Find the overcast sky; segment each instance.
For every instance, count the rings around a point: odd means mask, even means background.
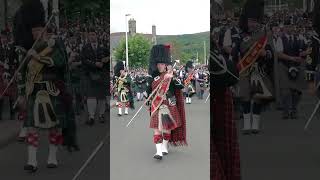
[[[208,31],[210,30],[210,0],[140,0],[110,0],[111,16],[111,33],[116,32],[125,32],[125,14],[132,14],[128,19],[133,18],[136,20],[136,28],[137,33],[152,33],[152,25],[156,25],[157,33],[159,35],[193,34],[194,33]]]

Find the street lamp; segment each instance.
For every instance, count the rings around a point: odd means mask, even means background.
[[[125,17],[126,28],[125,32],[126,38],[126,64],[127,70],[129,70],[128,55],[128,37],[127,33],[128,29],[127,27],[128,23],[127,21],[127,17],[131,15],[132,14],[126,14]]]

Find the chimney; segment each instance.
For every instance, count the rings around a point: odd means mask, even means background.
[[[129,35],[133,35],[136,34],[136,21],[134,19],[130,19],[128,23],[129,23]]]
[[[156,26],[154,25],[152,25],[152,42],[155,46],[157,44],[156,35]]]

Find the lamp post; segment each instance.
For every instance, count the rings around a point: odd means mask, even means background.
[[[128,27],[127,17],[131,15],[130,14],[126,14],[125,17],[126,28],[125,32],[126,38],[126,66],[128,71],[129,69],[128,54],[128,33],[127,35],[128,31],[127,33],[128,29],[127,25]]]

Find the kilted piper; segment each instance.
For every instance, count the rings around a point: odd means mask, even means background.
[[[15,17],[15,36],[16,44],[20,45],[28,50],[26,62],[21,70],[22,77],[25,77],[19,86],[25,85],[25,88],[19,92],[19,99],[18,106],[26,108],[27,114],[24,125],[27,129],[26,141],[28,149],[28,161],[24,168],[28,172],[35,172],[37,169],[37,152],[39,144],[39,138],[40,130],[44,130],[48,132],[49,148],[49,154],[47,162],[47,168],[56,168],[58,164],[56,155],[59,145],[61,145],[63,140],[61,129],[66,127],[68,118],[64,109],[70,104],[67,103],[65,83],[66,83],[65,75],[68,68],[67,63],[66,56],[63,49],[54,36],[54,26],[45,27],[45,18],[43,6],[40,1],[32,0],[34,1],[26,1],[18,11]],[[35,43],[33,48],[30,47]]]
[[[87,125],[92,126],[95,121],[95,113],[98,113],[100,123],[105,123],[105,116],[104,118],[105,110],[106,99],[107,91],[106,93],[107,85],[107,76],[106,76],[108,69],[109,64],[107,63],[108,59],[108,49],[101,44],[98,40],[97,34],[95,29],[91,27],[89,30],[89,42],[86,44],[84,46],[81,53],[82,65],[84,69],[85,73],[84,79],[84,88],[85,94],[87,98],[87,108],[89,116],[86,122]]]
[[[210,57],[210,83],[212,91],[211,90],[212,95],[210,98],[210,119],[211,123],[210,134],[210,180],[241,180],[240,171],[240,155],[236,123],[234,118],[233,101],[232,94],[230,88],[238,82],[237,77],[238,75],[235,63],[231,60],[225,59],[215,42],[211,40],[212,55]],[[226,64],[226,67],[221,67],[220,64]],[[223,70],[228,69],[229,73]]]
[[[239,60],[238,65],[240,80],[238,84],[240,90],[239,95],[243,111],[243,117],[244,121],[243,132],[245,134],[256,134],[260,132],[260,116],[262,111],[262,107],[273,100],[273,64],[273,52],[268,35],[261,23],[263,19],[264,11],[264,0],[248,0],[244,6],[239,22],[240,27],[242,31],[240,35],[241,39],[240,43],[233,49],[233,59]]]
[[[132,93],[132,89],[131,87],[132,83],[131,78],[127,72],[126,72],[124,64],[122,61],[118,61],[114,68],[116,82],[115,86],[116,90],[117,102],[118,110],[118,116],[121,116],[123,107],[124,107],[125,111],[124,114],[127,115],[129,114],[129,108],[134,109],[134,102]]]
[[[307,61],[306,74],[306,79],[308,82],[310,90],[319,97],[320,93],[319,89],[320,77],[320,21],[319,23],[320,13],[319,9],[320,7],[320,1],[318,0],[317,0],[314,7],[313,16],[313,25],[314,33],[312,37],[312,39],[311,52],[309,56],[311,61]]]
[[[154,156],[155,159],[161,160],[164,155],[168,154],[168,143],[175,146],[187,145],[186,134],[186,123],[184,103],[182,90],[184,87],[180,80],[174,77],[170,53],[170,46],[164,45],[155,45],[151,50],[149,69],[149,73],[151,76],[148,81],[150,82],[147,88],[147,92],[148,96],[152,96],[150,99],[150,113],[151,115],[150,126],[154,131],[153,141],[156,145],[156,153]]]
[[[195,74],[194,65],[192,61],[188,61],[186,64],[185,69],[186,74],[185,75],[184,82],[185,88],[186,104],[191,104],[192,100],[192,96],[196,93],[195,88]]]

